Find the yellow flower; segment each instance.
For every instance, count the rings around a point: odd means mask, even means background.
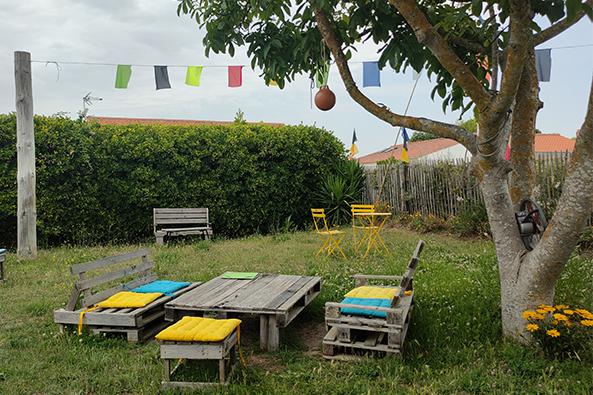
[[[553,315],[555,319],[555,320],[560,321],[568,321],[568,317],[567,316],[562,314],[557,313]]]
[[[557,310],[552,306],[544,304],[541,304],[537,307],[541,310],[548,312],[553,312]]]
[[[540,314],[543,314],[544,315],[548,313],[548,310],[546,309],[540,309],[542,308],[536,310],[536,312]]]
[[[554,307],[558,310],[562,310],[567,309],[570,307],[567,305],[557,305]]]
[[[559,331],[555,329],[550,329],[552,330],[547,330],[546,333],[549,336],[554,337],[558,337],[560,336],[560,332]]]
[[[536,315],[538,314],[533,311],[529,310],[527,310],[522,313],[522,315],[523,319],[527,320],[535,318]]]
[[[593,327],[593,320],[584,320],[580,321],[581,325],[589,327]]]
[[[567,315],[571,315],[575,314],[574,310],[567,309],[562,312]]]
[[[576,309],[575,311],[582,317],[588,320],[592,320],[593,318],[593,314],[587,310],[585,309]]]
[[[526,330],[530,332],[534,332],[538,330],[539,328],[540,327],[536,324],[529,324],[526,326]]]
[[[536,313],[533,318],[535,320],[544,320],[545,316],[542,314],[540,314]]]
[[[551,323],[554,325],[558,325],[559,321],[557,320],[553,320]]]

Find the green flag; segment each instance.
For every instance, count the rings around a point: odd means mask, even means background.
[[[195,86],[200,86],[200,80],[203,67],[204,66],[188,66],[187,69],[185,83],[186,85]]]
[[[115,88],[122,89],[126,89],[128,88],[128,84],[132,73],[131,65],[118,65],[116,75]]]

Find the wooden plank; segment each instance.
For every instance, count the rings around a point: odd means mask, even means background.
[[[276,316],[272,315],[268,317],[268,334],[267,351],[277,351],[279,347],[280,339],[280,330],[278,325]]]
[[[305,286],[310,282],[313,281],[314,283],[319,282],[306,277],[300,277],[297,281],[292,284],[289,288],[282,292],[273,299],[267,303],[265,307],[274,310],[278,309],[282,305],[286,303],[296,295],[300,295],[296,299],[296,300],[305,295],[310,287]],[[290,305],[287,307],[291,307]]]
[[[208,212],[208,208],[154,208],[152,212],[156,214],[171,213],[184,213],[203,212]]]
[[[260,315],[260,349],[264,350],[267,348],[268,340],[268,316],[266,315]]]
[[[317,287],[321,287],[321,277],[307,277],[309,281],[303,286],[302,286],[300,291],[295,293],[292,297],[288,298],[283,304],[277,307],[277,311],[286,311],[290,309],[301,297],[305,296],[308,292]]]
[[[154,262],[149,261],[128,267],[124,268],[116,271],[110,272],[97,276],[84,280],[76,282],[75,287],[80,290],[85,290],[90,289],[95,286],[99,285],[122,278],[146,271],[154,267]]]
[[[270,302],[278,299],[280,295],[294,284],[299,281],[300,276],[277,275],[270,283],[265,286],[262,286],[262,282],[256,282],[250,287],[255,291],[249,294],[245,293],[246,290],[243,290],[243,295],[238,295],[237,299],[232,304],[228,303],[233,307],[238,308],[265,310]]]
[[[157,222],[156,223],[157,225],[162,224],[185,224],[204,223],[209,222],[205,219],[204,221],[198,220],[191,218],[177,218],[173,219],[171,218],[169,219],[161,219]]]
[[[16,110],[17,181],[17,256],[35,258],[37,254],[37,237],[36,180],[34,119],[31,65],[31,57],[30,52],[14,51],[15,92]]]
[[[101,259],[89,262],[78,264],[71,266],[70,270],[73,275],[89,271],[113,264],[130,260],[144,256],[150,255],[148,249],[140,249],[140,250],[124,254],[116,255]]]

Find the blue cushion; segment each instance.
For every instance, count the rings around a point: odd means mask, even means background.
[[[190,282],[180,282],[165,280],[156,280],[131,290],[132,292],[143,293],[161,293],[169,296],[180,289],[184,288],[191,284]]]
[[[369,306],[378,307],[391,308],[391,299],[365,298],[359,298],[347,297],[340,302],[346,304],[351,304],[363,306]],[[341,308],[341,312],[345,314],[358,315],[386,318],[388,313],[380,311],[368,310],[360,308]]]

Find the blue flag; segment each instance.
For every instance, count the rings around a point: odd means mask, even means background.
[[[401,159],[404,163],[409,163],[408,148],[409,137],[405,128],[402,128],[403,144],[403,148],[402,152]]]
[[[363,87],[381,86],[380,81],[380,73],[379,66],[377,61],[370,62],[363,62]]]

